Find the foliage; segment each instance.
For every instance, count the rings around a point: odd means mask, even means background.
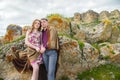
[[[95,48],[99,51],[100,54],[100,48],[98,44],[99,43],[93,43],[95,44],[90,44]]]
[[[63,16],[57,13],[55,14],[51,14],[47,15],[48,20],[49,19],[54,17],[63,18]]]
[[[102,59],[107,60],[111,59],[110,58],[110,56],[102,56]]]
[[[84,43],[79,40],[78,39],[79,48],[82,50],[84,46]]]
[[[101,21],[97,20],[96,21],[89,23],[83,23],[82,25],[86,27],[93,26],[95,26],[101,23]]]
[[[0,80],[3,80],[1,77]]]
[[[7,42],[4,44],[14,43],[12,42],[17,42],[24,39],[25,37],[25,35],[23,35],[13,41],[11,42]]]
[[[67,76],[63,75],[64,76],[62,76],[57,80],[70,80]]]
[[[25,37],[25,35],[23,35],[13,41],[11,42],[17,42],[24,39]]]
[[[109,51],[113,54],[116,54],[113,50]]]
[[[120,26],[118,26],[119,30],[120,32]]]
[[[104,64],[106,65],[101,65],[97,67],[92,69],[78,74],[78,80],[91,80],[93,77],[93,80],[120,80],[120,67],[117,66],[113,64]]]

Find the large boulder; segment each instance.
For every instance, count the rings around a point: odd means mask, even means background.
[[[83,44],[81,43],[79,43],[75,40],[71,40],[71,39],[64,36],[62,37],[60,37],[61,46],[60,44],[61,49],[59,55],[59,64],[57,72],[57,80],[61,79],[62,75],[63,77],[64,75],[69,77],[70,79],[71,80],[75,80],[77,76],[77,73],[90,69],[93,67],[97,66],[98,64],[99,66],[98,62],[98,58],[99,54],[98,50],[93,47],[89,44],[88,43],[84,43],[83,42],[84,46],[80,48],[80,46],[78,46]]]
[[[111,37],[110,38],[110,42],[112,43],[116,43],[119,37],[120,33],[119,28],[117,26],[113,26],[112,29]]]
[[[55,27],[57,29],[58,33],[66,34],[70,34],[70,27],[68,26],[70,26],[69,22],[65,19],[60,17],[55,17],[57,16],[49,18],[49,25]]]
[[[22,35],[25,35],[26,34],[27,30],[31,28],[31,26],[24,26],[22,29]]]
[[[110,36],[111,38],[112,30],[112,23],[110,21],[106,20],[101,23],[90,29],[87,29],[86,34],[86,38],[87,42],[93,43],[98,42],[104,41],[103,42],[107,40],[109,40]]]
[[[90,23],[98,20],[99,14],[93,11],[94,10],[90,10],[82,14],[82,19],[84,23]]]
[[[120,18],[120,11],[116,9],[117,10],[111,11],[111,18]]]
[[[85,40],[86,35],[84,30],[80,28],[83,28],[81,27],[80,26],[80,25],[76,23],[72,22],[71,23],[71,35],[77,39],[82,41],[86,41]]]
[[[74,17],[72,23],[77,24],[79,25],[82,21],[82,17],[80,13],[76,12],[75,14],[74,12]]]
[[[14,24],[9,24],[11,25],[8,25],[6,33],[3,39],[3,43],[11,42],[12,41],[16,39],[20,36],[22,35],[22,27],[19,26]]]
[[[13,35],[13,36],[16,35],[22,35],[22,27],[18,25],[12,24],[10,24],[9,26],[8,24],[7,31],[10,30],[12,30],[14,32]]]
[[[115,56],[120,55],[120,43],[111,44],[107,42],[105,42],[100,44],[99,43],[100,52],[100,56],[101,54],[103,58],[107,58],[112,59],[110,60],[115,62],[115,60],[119,61],[117,59],[119,58]]]
[[[101,13],[100,11],[99,18],[100,21],[107,19],[109,19],[110,15],[111,14],[107,11],[102,11]]]
[[[30,80],[32,72],[31,71],[23,73],[20,73],[17,71],[12,63],[13,62],[9,62],[6,57],[6,55],[11,53],[11,47],[14,46],[18,49],[16,50],[23,50],[24,46],[24,40],[21,40],[21,41],[10,44],[8,44],[4,46],[0,47],[0,64],[1,62],[0,69],[0,78],[3,78],[5,80]]]

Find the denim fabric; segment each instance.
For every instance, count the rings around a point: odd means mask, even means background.
[[[58,55],[56,50],[46,50],[44,54],[43,55],[43,59],[46,69],[48,73],[48,74],[47,77],[48,75],[48,80],[55,80],[55,72],[57,59],[58,56],[56,55]]]

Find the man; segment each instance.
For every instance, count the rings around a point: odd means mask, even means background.
[[[46,50],[43,54],[43,59],[46,69],[48,73],[48,80],[55,80],[55,76],[56,64],[58,56],[58,52],[57,52],[59,49],[58,37],[56,29],[51,26],[48,26],[48,20],[46,18],[42,18],[44,19],[41,19],[41,25],[43,29],[42,32],[43,38],[43,42],[42,40],[43,44],[43,45],[46,49]]]

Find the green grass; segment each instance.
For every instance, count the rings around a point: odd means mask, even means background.
[[[97,67],[92,69],[78,74],[78,80],[91,80],[93,78],[95,80],[120,80],[120,67],[117,66],[112,64],[104,64],[106,65],[101,65]]]
[[[6,42],[4,45],[12,43],[17,42],[25,38],[25,35],[23,35],[19,37],[11,42]]]
[[[0,78],[0,80],[5,80],[1,78]]]
[[[58,80],[70,80],[67,76],[63,75],[65,76],[61,76]]]
[[[11,42],[17,42],[25,38],[25,35],[23,35],[13,41]]]
[[[92,43],[94,44],[90,44],[95,48],[99,51],[100,54],[100,48],[98,43]]]

